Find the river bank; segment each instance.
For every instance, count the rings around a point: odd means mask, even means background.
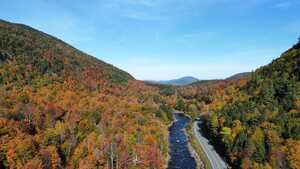
[[[186,129],[188,137],[189,137],[189,143],[191,147],[191,149],[194,153],[197,159],[198,159],[197,162],[198,166],[202,169],[212,169],[208,158],[203,150],[201,146],[198,142],[196,137],[193,131],[193,123],[190,123]]]
[[[202,153],[203,151],[206,157],[207,157],[208,161],[204,163],[210,164],[211,169],[227,169],[228,167],[227,163],[225,161],[218,153],[213,145],[209,142],[209,138],[205,137],[201,127],[199,126],[203,124],[203,119],[200,119],[200,120],[193,122],[192,128],[192,132],[196,140],[200,146],[198,147],[201,147]]]

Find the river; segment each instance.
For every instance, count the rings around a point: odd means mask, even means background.
[[[196,162],[194,158],[192,156],[188,148],[188,141],[184,131],[185,127],[187,126],[190,121],[190,119],[186,116],[182,114],[178,113],[174,113],[175,121],[171,127],[169,129],[170,134],[169,138],[170,148],[170,160],[168,165],[168,169],[196,169]]]

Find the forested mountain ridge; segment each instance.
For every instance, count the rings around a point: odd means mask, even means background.
[[[73,73],[78,76],[85,73],[88,73],[94,76],[90,78],[101,78],[104,80],[109,80],[115,82],[126,82],[134,79],[131,75],[115,67],[97,59],[80,51],[58,39],[25,25],[19,24],[14,24],[1,20],[0,19],[1,37],[1,61],[8,59],[17,59],[17,57],[21,56],[25,64],[34,66],[33,69],[38,69],[42,73],[60,73],[60,75],[66,75],[66,73]],[[80,76],[78,80],[82,80]]]
[[[51,36],[24,25],[10,23],[5,21],[0,21],[0,168],[35,169],[50,168],[54,169],[65,168],[75,169],[102,168],[130,168],[134,169],[165,168],[168,149],[168,134],[167,125],[172,118],[166,104],[162,101],[164,96],[160,96],[157,88],[147,86],[142,82],[137,81],[129,74],[82,52]]]
[[[268,169],[272,168],[277,169],[281,168],[292,169],[300,169],[300,63],[300,41],[290,49],[283,53],[280,57],[269,64],[260,68],[253,72],[250,79],[242,82],[227,83],[199,88],[193,94],[189,99],[190,90],[186,89],[182,89],[181,93],[183,98],[181,102],[183,108],[195,115],[198,112],[206,112],[207,120],[207,129],[212,142],[223,152],[232,168],[255,169]],[[198,109],[191,109],[191,104],[198,105]]]
[[[246,72],[242,73],[238,73],[231,76],[225,79],[226,80],[237,80],[245,78],[250,78],[251,76],[251,72]]]

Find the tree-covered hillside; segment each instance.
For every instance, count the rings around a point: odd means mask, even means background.
[[[168,151],[168,140],[167,125],[171,118],[169,110],[156,88],[147,86],[142,82],[137,81],[127,73],[86,54],[51,36],[24,25],[0,21],[0,168],[23,169],[38,169],[42,168],[53,169],[67,168],[71,169],[112,168],[130,168],[135,169],[164,168]]]
[[[13,24],[0,20],[0,27],[1,45],[0,56],[1,62],[8,61],[17,61],[27,66],[31,66],[33,71],[35,69],[40,76],[45,74],[51,76],[55,74],[64,78],[68,78],[69,77],[79,81],[87,77],[91,79],[95,79],[105,81],[110,80],[109,82],[125,83],[129,80],[133,80],[133,77],[127,73],[113,66],[103,62],[76,49],[58,39],[29,27],[25,25],[17,24]]]
[[[253,169],[268,169],[272,168],[277,169],[300,169],[300,68],[300,42],[299,42],[277,59],[268,65],[262,67],[255,71],[249,81],[245,83],[230,83],[222,85],[210,86],[196,90],[194,97],[184,99],[187,104],[196,98],[196,103],[201,105],[197,112],[207,112],[207,128],[212,142],[220,148],[218,149],[223,149],[228,161],[233,168]],[[181,92],[185,95],[189,95],[186,88]]]

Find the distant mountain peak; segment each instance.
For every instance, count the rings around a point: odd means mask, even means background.
[[[200,80],[192,76],[185,76],[177,79],[168,80],[152,81],[148,81],[146,82],[157,84],[162,84],[169,85],[182,86],[191,84]]]

